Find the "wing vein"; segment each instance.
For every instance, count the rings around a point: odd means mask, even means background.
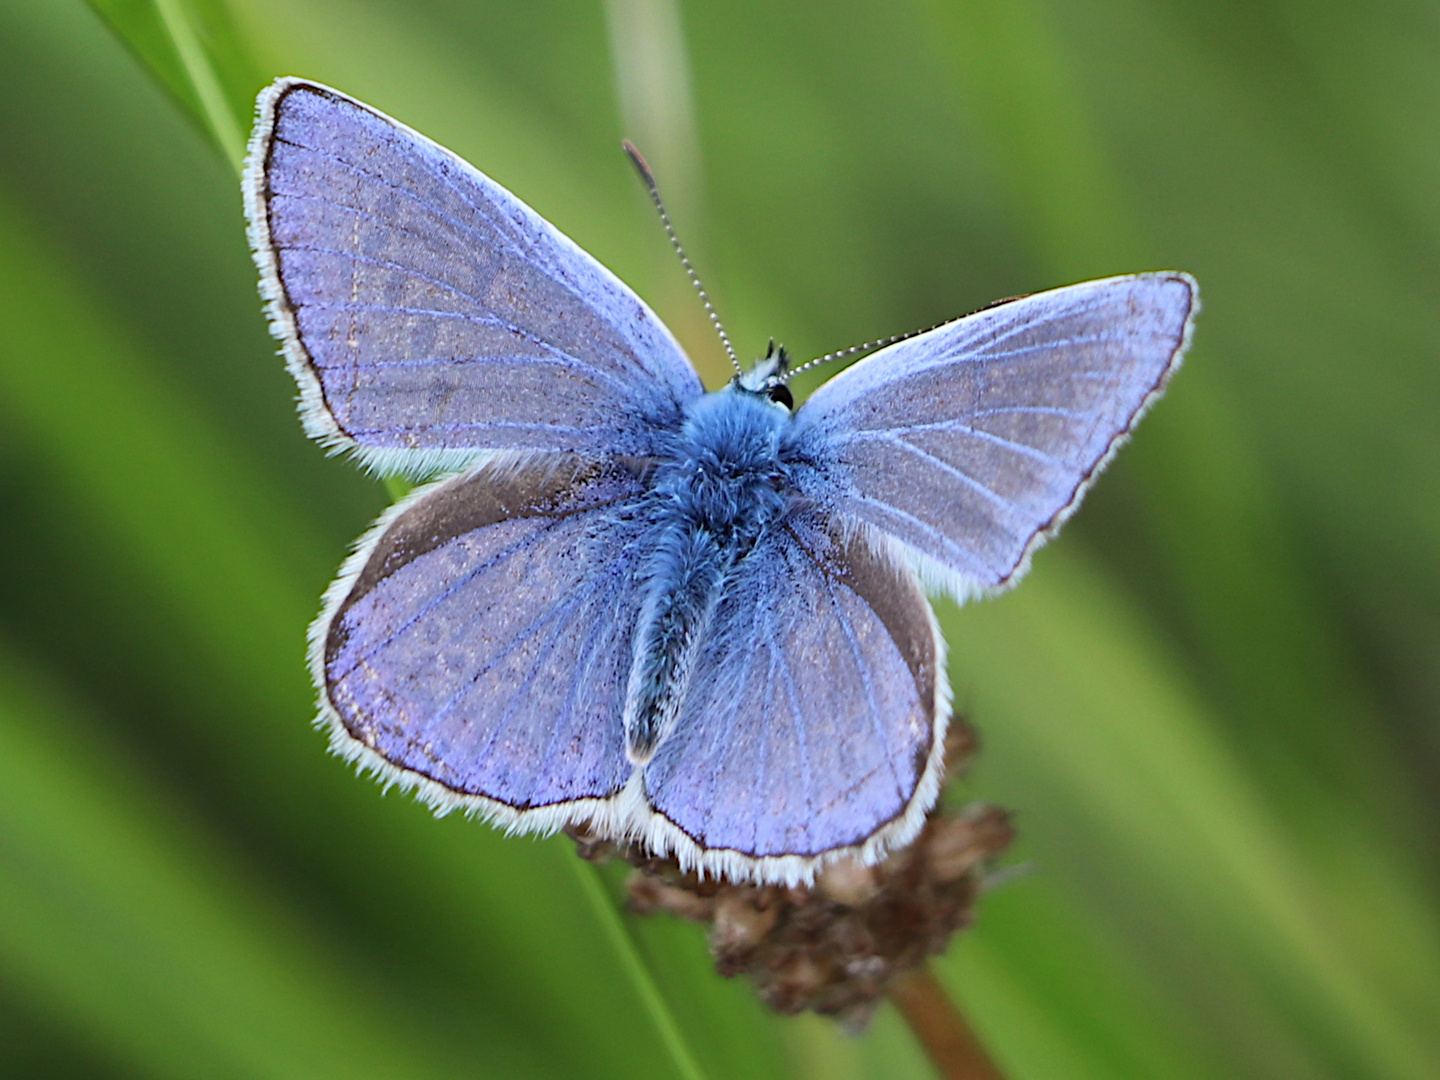
[[[790,711],[792,729],[795,735],[797,751],[802,777],[805,811],[804,819],[805,837],[809,841],[809,824],[813,819],[813,774],[810,760],[808,743],[801,717],[803,713],[798,702],[793,673],[782,649],[777,649],[772,645],[772,657],[777,658]]]
[[[875,432],[874,437],[907,450],[933,463],[936,467],[960,480],[985,496],[998,505],[1008,509],[1012,505],[1010,501],[969,474],[910,442],[883,432]]]
[[[552,519],[544,524],[538,534],[530,533],[512,543],[486,560],[468,570],[439,593],[431,598],[417,611],[374,644],[368,651],[356,659],[351,666],[335,676],[336,680],[346,677],[362,664],[367,662],[440,604],[481,575],[492,569],[540,536],[552,530],[562,519]]]
[[[964,548],[931,524],[892,504],[854,491],[846,496],[850,500],[876,508],[881,512],[881,516],[892,515],[908,522],[934,538],[941,547],[951,551],[956,569],[964,565],[975,566],[977,560]],[[961,574],[968,573],[983,581],[982,574],[990,572],[982,563],[979,567],[980,574],[973,570],[959,570]],[[894,535],[892,531],[877,525],[884,532]],[[903,545],[907,542],[897,536]]]
[[[923,424],[914,424],[877,430],[858,430],[850,438],[891,441],[886,437],[903,433],[927,431],[956,431],[1016,452],[1045,463],[1064,468],[1071,468],[1060,459],[1035,447],[972,427],[961,420],[957,420]]]
[[[910,370],[905,375],[920,374],[941,365],[959,363],[974,364],[1008,360],[1037,353],[1054,351],[1081,345],[1125,340],[1128,335],[1103,333],[1091,335],[1081,335],[1044,341],[1029,345],[997,351],[984,347],[977,349],[967,348],[974,343],[966,342],[955,342],[952,347]],[[1026,329],[1034,329],[1033,324],[1021,326],[1002,340],[1009,340]],[[986,344],[1002,344],[1001,338]]]
[[[566,695],[566,715],[573,713],[580,685],[587,677],[596,653],[596,644],[603,630],[608,630],[612,624],[607,618],[599,617],[592,620],[590,633],[576,652],[576,664]],[[557,722],[537,770],[537,775],[548,774],[550,764],[559,745],[562,725]],[[613,587],[620,574],[619,567],[625,565],[621,560],[615,560],[609,564],[609,574],[603,575],[605,583],[611,587],[608,594],[613,597],[616,591]],[[602,602],[599,606],[603,616],[622,608],[617,602],[608,607]],[[599,591],[598,587],[589,594],[594,595]],[[580,605],[583,617],[584,606]]]
[[[480,325],[489,325],[508,332],[561,358],[578,369],[594,373],[599,380],[622,392],[626,389],[613,375],[566,352],[540,337],[499,316],[480,299],[449,283],[402,264],[317,245],[287,245],[277,250],[292,251],[309,251],[333,255],[359,263],[390,268],[445,289],[475,305],[477,312],[471,313],[456,312],[448,313]],[[342,370],[349,367],[360,368],[402,366],[410,361],[373,361],[365,364],[330,363],[323,366],[330,370]],[[298,307],[325,310],[366,310],[358,307],[342,308],[318,302],[302,302]],[[432,310],[375,307],[376,311],[390,310],[413,314],[440,314]]]
[[[1053,415],[1069,419],[1094,421],[1096,413],[1064,409],[1059,407],[1045,406],[1014,405],[997,407],[977,411],[971,414],[972,417],[1013,414]]]
[[[487,247],[497,242],[474,226],[455,218],[411,189],[396,183],[379,174],[362,168],[332,152],[297,142],[293,139],[276,136],[275,141],[285,143],[330,161],[345,170],[374,182],[409,199],[425,209],[436,218],[470,235]],[[528,256],[516,240],[510,236],[465,192],[456,187],[448,177],[438,176],[429,163],[421,161],[421,166],[432,179],[437,179],[493,230],[500,243],[521,261],[540,268],[540,264]],[[360,209],[316,195],[309,196],[343,209]],[[289,193],[281,191],[280,195],[288,197]]]
[[[860,649],[850,620],[844,611],[835,590],[835,583],[817,567],[817,571],[824,582],[836,617],[846,637],[854,664],[865,690],[872,729],[878,744],[884,764],[888,766],[897,794],[904,798],[904,793],[899,775],[887,750],[883,722],[875,696],[873,677]],[[880,770],[881,766],[874,769],[845,791],[854,791],[866,779]]]
[[[528,250],[505,230],[499,222],[448,176],[421,158],[417,162],[431,178],[437,179],[471,211],[493,230],[494,238],[488,237],[480,230],[451,216],[440,208],[409,189],[349,162],[333,153],[277,136],[275,141],[284,142],[337,163],[340,167],[378,183],[410,199],[439,219],[472,236],[483,246],[502,245],[518,261],[539,271],[551,282],[564,290],[585,310],[594,310],[588,301],[579,294],[563,272],[549,260],[542,260],[534,247]],[[635,351],[626,351],[626,358],[648,374],[656,375],[647,361]],[[551,227],[551,239],[564,240],[561,235]],[[356,209],[345,203],[330,203],[342,209]],[[487,201],[490,197],[482,185],[477,185]],[[544,228],[549,225],[534,215]],[[318,195],[313,197],[323,202],[329,201]]]
[[[526,675],[507,700],[505,709],[494,722],[485,745],[476,755],[476,761],[483,761],[489,754],[534,680],[540,666],[553,652],[557,641],[567,625],[560,617],[573,607],[573,600],[558,605],[526,627],[504,650],[493,656],[472,675],[430,718],[432,724],[438,723],[463,701],[478,686],[480,679],[500,662],[518,649],[532,631],[537,630],[549,622],[557,623],[544,645],[539,649]]]

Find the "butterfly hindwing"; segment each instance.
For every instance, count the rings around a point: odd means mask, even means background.
[[[445,149],[372,108],[319,84],[286,78],[262,93],[246,171],[246,210],[273,327],[302,390],[302,411],[310,434],[349,450],[379,471],[416,473],[471,462],[479,449],[646,455],[654,451],[657,433],[677,427],[684,403],[703,392],[698,377],[667,329],[630,289],[513,195]]]
[[[418,785],[437,806],[467,805],[518,826],[520,814],[559,806],[557,821],[533,821],[525,827],[545,828],[576,818],[584,801],[610,798],[622,789],[630,773],[619,716],[639,600],[634,586],[635,534],[626,513],[642,489],[637,477],[621,466],[570,458],[527,468],[488,465],[431,486],[383,518],[338,580],[314,629],[312,663],[336,749],[407,785]]]
[[[820,387],[797,413],[791,446],[816,468],[803,472],[808,495],[842,518],[892,537],[959,595],[1011,585],[1023,573],[1032,550],[1060,525],[1181,361],[1198,305],[1196,282],[1183,272],[1160,272],[1089,282],[1006,302],[874,353]]]
[[[709,851],[708,866],[737,878],[802,879],[812,874],[819,858],[850,849],[872,857],[910,840],[932,803],[940,780],[941,746],[949,713],[943,642],[914,574],[893,564],[856,534],[844,539],[817,519],[798,517],[767,533],[733,570],[690,679],[675,728],[644,771],[645,792],[656,813],[685,839],[674,842],[661,827],[652,840],[685,856],[687,843]]]

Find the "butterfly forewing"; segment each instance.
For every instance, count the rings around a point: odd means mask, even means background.
[[[477,449],[530,450],[645,455],[654,451],[657,433],[677,427],[683,405],[703,388],[672,336],[634,293],[514,196],[447,151],[388,117],[327,87],[284,79],[262,94],[247,170],[246,199],[251,239],[271,307],[272,324],[301,387],[307,430],[385,470],[416,470],[468,460]]]
[[[810,496],[836,514],[884,533],[938,568],[954,592],[1008,586],[1022,573],[1031,550],[1061,523],[1180,361],[1198,303],[1195,282],[1186,274],[1166,272],[1094,281],[1003,303],[875,353],[820,387],[797,414],[792,446],[817,469],[802,473]]]

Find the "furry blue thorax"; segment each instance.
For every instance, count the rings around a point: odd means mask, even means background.
[[[780,460],[780,440],[792,416],[786,408],[733,384],[697,399],[688,410],[673,460],[661,465],[655,477],[655,492],[666,500],[663,513],[689,525],[713,532],[722,543],[734,540],[746,547],[783,506],[789,475]]]
[[[695,646],[705,635],[728,572],[785,509],[794,489],[780,454],[782,436],[790,422],[790,410],[734,382],[725,388],[697,399],[689,408],[672,457],[658,466],[651,491],[655,546],[645,557],[643,575],[646,600],[639,621],[625,709],[626,738],[632,760],[646,761],[670,729],[684,692]]]

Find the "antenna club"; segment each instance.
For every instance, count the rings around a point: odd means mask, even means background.
[[[657,188],[653,173],[648,163],[638,148],[628,139],[622,139],[622,147],[639,173],[646,186],[653,191]]]

